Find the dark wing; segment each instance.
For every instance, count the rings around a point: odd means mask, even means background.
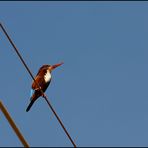
[[[38,76],[35,77],[35,81],[33,81],[32,86],[33,91],[34,90],[38,90],[40,85],[41,89],[43,89],[44,83],[45,83],[44,78],[38,75]],[[35,83],[37,82],[39,85],[39,86]]]
[[[37,84],[35,83],[37,82],[41,88],[43,91],[44,93],[47,88],[50,82],[50,81],[47,83],[45,82],[44,77],[39,76],[41,75],[38,75],[35,77],[35,81],[37,81],[32,83],[32,89],[35,90],[39,90],[39,88]]]
[[[44,80],[43,77],[40,76],[37,76],[35,77],[35,81],[33,81],[33,83],[32,83],[32,88],[34,91],[33,95],[32,94],[31,101],[36,100],[38,97],[40,97],[42,94],[39,88],[39,86],[41,87],[42,91],[44,92],[44,90],[45,88],[44,87],[46,87],[44,86]],[[37,84],[37,83],[39,83]],[[39,86],[38,85],[39,84]],[[37,82],[37,83],[36,82]]]

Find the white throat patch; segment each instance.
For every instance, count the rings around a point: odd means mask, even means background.
[[[45,82],[49,82],[51,78],[51,74],[48,69],[47,72],[44,77],[45,81]]]

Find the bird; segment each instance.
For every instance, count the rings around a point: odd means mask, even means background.
[[[32,82],[31,96],[29,105],[28,106],[26,110],[26,112],[28,112],[36,100],[41,96],[45,97],[43,96],[45,95],[41,92],[45,92],[49,85],[51,81],[51,72],[56,68],[62,65],[64,63],[62,62],[57,64],[51,65],[44,65],[40,67],[36,76],[35,77],[35,81]]]

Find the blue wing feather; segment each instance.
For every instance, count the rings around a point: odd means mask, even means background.
[[[30,94],[30,98],[31,98],[34,92],[33,88],[32,90],[31,88]]]

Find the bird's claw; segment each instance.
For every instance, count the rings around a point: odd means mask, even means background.
[[[42,97],[45,98],[46,97],[45,94],[42,94]]]

